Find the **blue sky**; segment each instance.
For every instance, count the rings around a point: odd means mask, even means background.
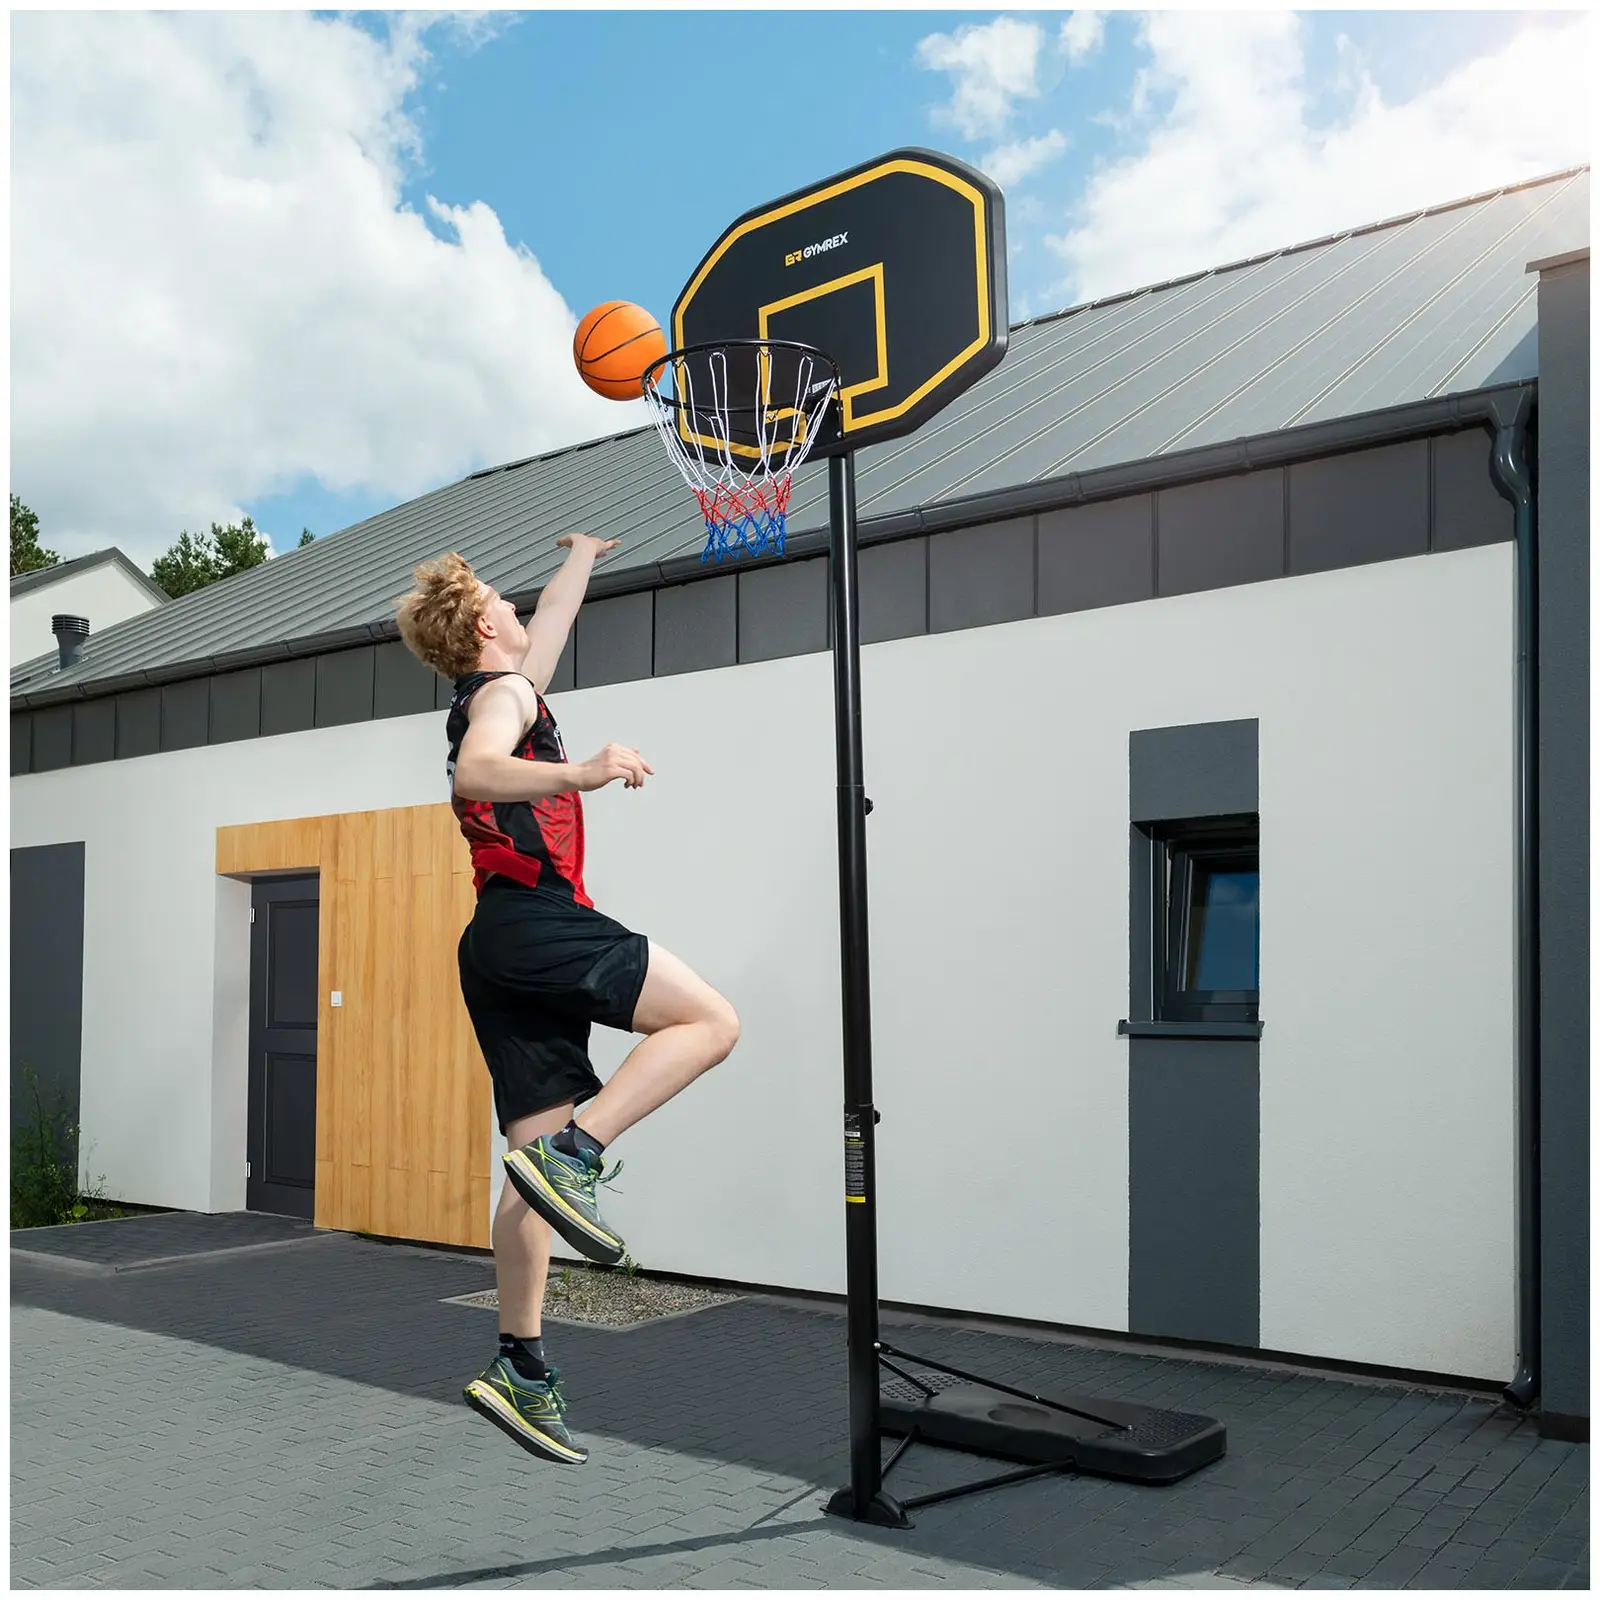
[[[416,111],[426,150],[406,194],[420,210],[426,191],[457,202],[480,197],[495,209],[510,236],[526,245],[575,311],[614,297],[642,303],[664,322],[691,269],[727,223],[748,208],[899,145],[924,144],[976,162],[994,145],[936,121],[933,112],[948,96],[946,76],[917,64],[919,40],[994,22],[996,12],[574,12],[518,13],[495,38],[475,49],[441,39]],[[1022,139],[1060,127],[1072,143],[1026,192],[1036,204],[1066,208],[1096,161],[1116,147],[1117,134],[1097,118],[1120,107],[1139,65],[1131,17],[1112,15],[1098,55],[1020,109],[1008,132]],[[1404,95],[1507,37],[1519,19],[1515,13],[1308,13],[1315,54],[1331,59],[1340,32],[1369,52],[1369,66],[1380,90]],[[1018,262],[1013,298],[1047,294],[1051,281]],[[1067,11],[1011,14],[1059,27]]]
[[[12,486],[40,515],[46,542],[67,556],[117,543],[145,568],[179,533],[250,512],[280,551],[379,512],[478,468],[644,422],[640,409],[594,400],[572,372],[571,325],[591,305],[617,297],[641,302],[662,320],[706,248],[740,212],[901,144],[932,146],[996,175],[1006,192],[1013,321],[1588,161],[1589,19],[1574,13],[1461,12],[679,11],[486,13],[180,12],[19,13],[13,22],[13,208],[52,219],[13,238]]]

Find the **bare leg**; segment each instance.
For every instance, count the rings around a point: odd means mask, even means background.
[[[541,1333],[541,1316],[550,1260],[551,1231],[547,1223],[527,1206],[511,1183],[504,1182],[490,1233],[495,1262],[500,1332],[521,1338],[538,1338]],[[515,1150],[543,1134],[555,1133],[571,1119],[573,1107],[570,1102],[512,1122],[506,1130],[508,1147]]]
[[[651,942],[648,973],[633,1018],[634,1031],[648,1035],[630,1053],[602,1089],[577,1115],[579,1126],[606,1145],[729,1055],[739,1038],[739,1020],[731,1005],[682,961]]]

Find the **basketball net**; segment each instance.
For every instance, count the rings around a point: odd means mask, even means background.
[[[694,347],[669,354],[646,372],[643,389],[667,452],[696,497],[708,531],[701,562],[759,554],[769,548],[781,556],[793,477],[822,431],[827,408],[838,389],[839,373],[828,357],[802,346],[760,341],[737,341],[724,345]],[[663,392],[663,379],[671,372],[671,394]]]

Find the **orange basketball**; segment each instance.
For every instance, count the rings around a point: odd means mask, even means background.
[[[663,331],[648,311],[627,301],[612,301],[596,306],[581,319],[574,336],[573,353],[578,372],[590,389],[606,398],[622,401],[641,397],[643,377],[649,366],[667,353],[668,347]]]

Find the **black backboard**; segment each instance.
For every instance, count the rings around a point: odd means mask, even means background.
[[[951,156],[905,147],[745,213],[723,233],[693,273],[673,308],[671,336],[675,349],[732,339],[792,340],[821,349],[837,363],[841,374],[834,437],[815,446],[817,456],[838,453],[912,432],[998,363],[1005,352],[1008,322],[1003,194],[990,178]]]

